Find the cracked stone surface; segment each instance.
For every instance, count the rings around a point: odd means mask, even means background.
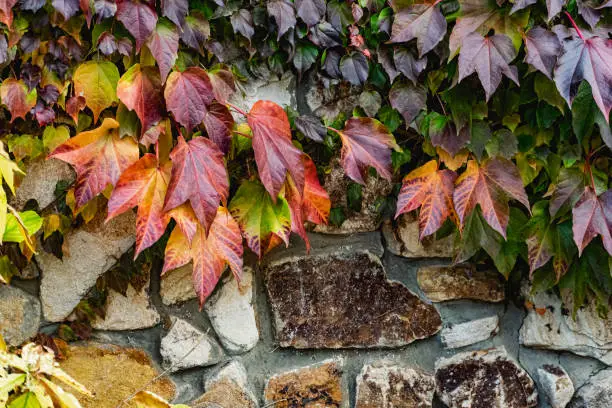
[[[499,327],[499,317],[496,315],[452,325],[445,326],[440,333],[442,343],[448,349],[464,347],[473,344],[486,340],[497,334]]]
[[[437,240],[433,236],[427,237],[422,241],[419,238],[419,232],[418,221],[414,215],[410,214],[404,214],[399,217],[395,229],[391,222],[386,222],[382,228],[383,235],[386,242],[388,250],[395,255],[411,258],[449,258],[453,256],[453,235]]]
[[[54,194],[57,182],[64,180],[70,182],[74,181],[76,174],[70,165],[58,159],[39,159],[30,163],[26,169],[26,174],[16,191],[15,197],[11,200],[11,204],[18,209],[22,209],[26,202],[32,199],[37,201],[39,208],[43,209],[51,204],[56,199]]]
[[[409,344],[416,340],[432,336],[440,330],[441,318],[435,307],[424,302],[401,283],[387,280],[385,271],[379,258],[367,251],[344,254],[310,255],[273,261],[266,266],[266,287],[274,318],[276,339],[282,347],[309,348],[340,348],[395,347]]]
[[[0,333],[4,339],[9,345],[18,346],[37,334],[40,325],[41,317],[41,307],[38,298],[16,287],[0,285]]]
[[[434,376],[408,366],[385,360],[381,360],[364,366],[357,379],[356,402],[355,408],[431,408],[435,389]]]
[[[527,408],[537,406],[538,396],[534,382],[526,371],[508,355],[504,347],[499,347],[493,349],[463,352],[448,358],[441,358],[437,360],[435,366],[436,392],[440,399],[450,408],[460,408],[464,407],[477,408]]]
[[[578,390],[575,396],[567,407],[570,408],[609,408],[612,400],[612,367],[599,372],[590,378],[590,380]]]
[[[500,302],[504,300],[505,296],[505,284],[502,275],[495,271],[481,271],[475,270],[471,265],[458,265],[454,266],[428,266],[419,268],[417,272],[417,279],[419,287],[432,302],[439,302],[458,299],[469,299],[490,302]]]
[[[540,387],[547,400],[553,408],[565,408],[572,398],[575,390],[572,380],[567,373],[561,366],[546,364],[537,370]]]

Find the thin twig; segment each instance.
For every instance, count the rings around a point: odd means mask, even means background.
[[[270,403],[263,406],[262,408],[266,408],[274,406],[279,403],[282,402],[288,401],[289,399],[285,398],[287,399],[285,399],[274,401]]]

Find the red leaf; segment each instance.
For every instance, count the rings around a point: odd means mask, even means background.
[[[75,95],[69,99],[66,103],[66,111],[73,119],[78,126],[78,120],[79,112],[83,110],[86,106],[86,101],[84,97],[80,95]]]
[[[203,122],[208,135],[211,140],[216,143],[219,148],[223,153],[228,153],[232,137],[232,130],[234,123],[233,117],[227,106],[221,104],[215,101],[214,100],[210,106],[209,106]]]
[[[117,7],[116,18],[122,23],[128,31],[136,40],[136,50],[138,51],[155,28],[158,17],[155,11],[146,3],[133,0],[119,0]]]
[[[161,91],[162,85],[158,71],[153,67],[148,66],[142,67],[138,64],[135,64],[122,76],[117,85],[117,96],[125,105],[129,109],[135,111],[142,124],[142,133],[146,132],[152,126],[157,123],[162,119],[164,105]]]
[[[223,65],[218,68],[212,69],[209,72],[209,76],[213,90],[215,99],[224,105],[228,100],[236,90],[233,75],[228,67]]]
[[[605,248],[610,255],[612,255],[612,190],[609,190],[598,197],[595,191],[590,187],[586,187],[581,197],[572,210],[574,240],[578,248],[580,256],[584,249],[597,235],[601,236]]]
[[[212,102],[214,97],[212,85],[206,71],[198,67],[192,67],[182,72],[173,71],[168,78],[164,94],[168,109],[179,123],[190,130],[197,126],[203,121],[209,106]]]
[[[35,89],[29,91],[27,87],[22,80],[17,80],[13,78],[6,78],[0,87],[0,95],[2,102],[9,110],[11,114],[11,122],[13,122],[17,117],[25,119],[25,115],[36,105],[37,93]]]
[[[158,64],[161,76],[161,82],[164,83],[178,56],[179,40],[179,35],[176,26],[166,20],[162,19],[158,21],[158,22],[153,32],[147,41],[147,45]]]
[[[185,203],[171,210],[167,213],[170,217],[174,219],[180,229],[187,239],[189,243],[191,243],[195,235],[198,228],[199,224],[198,220],[190,204],[189,203]]]
[[[12,9],[18,1],[16,0],[0,0],[0,22],[4,23],[8,27],[12,27],[13,15]]]

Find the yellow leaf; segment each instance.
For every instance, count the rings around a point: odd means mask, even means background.
[[[75,93],[84,97],[87,105],[92,111],[94,115],[94,122],[98,121],[99,114],[105,109],[109,107],[115,102],[117,102],[116,90],[119,79],[119,73],[115,64],[109,61],[87,61],[78,67],[73,76]]]
[[[16,163],[11,160],[2,143],[0,143],[0,174],[10,189],[13,194],[15,194],[14,181],[14,173],[25,174],[18,166]]]

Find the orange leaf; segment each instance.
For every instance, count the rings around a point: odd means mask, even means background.
[[[191,244],[197,230],[199,224],[196,216],[190,204],[189,203],[185,203],[171,210],[167,213],[170,217],[174,219],[178,226],[186,237]]]
[[[25,119],[25,115],[36,105],[37,95],[36,89],[29,91],[27,86],[23,81],[12,78],[6,78],[0,87],[0,95],[2,103],[8,108],[11,114],[11,123],[18,117]]]

